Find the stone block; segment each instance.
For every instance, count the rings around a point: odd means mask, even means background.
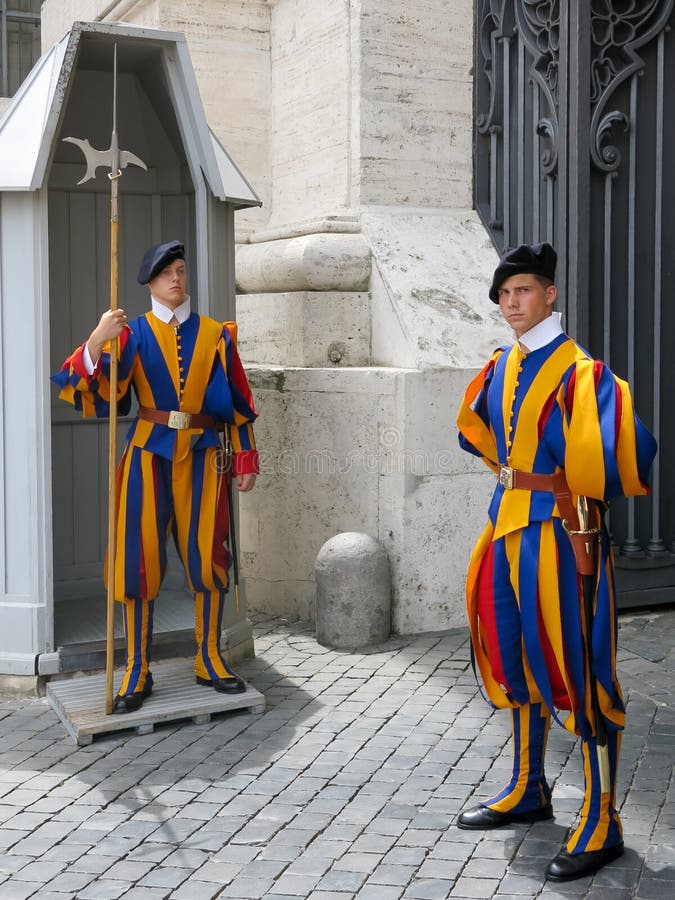
[[[371,358],[370,295],[365,292],[310,291],[296,291],[288,293],[268,294],[240,294],[237,298],[237,317],[239,324],[239,351],[245,364],[254,363],[271,366],[323,367],[367,366]]]
[[[354,648],[383,642],[389,637],[391,618],[391,571],[386,551],[379,542],[367,535],[349,531],[329,539],[320,550],[315,563],[316,593],[315,615],[318,642],[324,645],[341,648]]]

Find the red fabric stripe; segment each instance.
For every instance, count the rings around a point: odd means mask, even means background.
[[[556,391],[553,391],[550,395],[543,407],[538,420],[538,436],[541,440],[543,432],[556,401]]]
[[[225,326],[231,341],[231,350],[230,369],[229,376],[239,392],[243,396],[251,410],[256,413],[253,398],[243,367],[241,363],[236,344],[229,332]]]
[[[622,396],[619,384],[615,381],[614,389],[615,391],[615,433],[614,450],[618,445],[622,419]]]
[[[537,607],[538,629],[540,641],[548,675],[550,681],[554,703],[557,708],[567,710],[571,710],[572,706],[568,695],[566,686],[561,673],[551,644],[546,633],[540,607],[540,599],[538,595],[537,600]]]
[[[235,475],[244,474],[255,474],[259,473],[259,458],[257,450],[243,450],[233,455],[233,471]]]
[[[477,611],[482,633],[494,678],[501,684],[507,687],[500,650],[494,605],[494,592],[493,588],[494,576],[494,545],[491,543],[482,561],[477,583]]]

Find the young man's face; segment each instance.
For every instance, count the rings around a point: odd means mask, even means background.
[[[186,292],[186,267],[184,259],[176,259],[155,276],[148,284],[151,293],[159,302],[168,307],[174,309],[184,303]]]
[[[555,286],[545,287],[532,275],[526,273],[511,276],[504,281],[498,291],[500,309],[504,317],[519,338],[540,322],[551,315],[557,292]]]

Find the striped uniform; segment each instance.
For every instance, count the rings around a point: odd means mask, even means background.
[[[503,812],[528,812],[548,803],[550,793],[544,774],[543,759],[550,716],[566,710],[564,726],[581,737],[586,788],[580,823],[566,847],[576,853],[613,846],[621,840],[621,825],[614,806],[614,786],[624,708],[616,672],[617,625],[612,556],[608,532],[601,534],[596,607],[591,643],[599,703],[607,725],[612,785],[612,796],[600,795],[592,720],[581,590],[571,545],[562,525],[552,492],[508,489],[497,483],[489,509],[489,521],[472,552],[467,577],[467,607],[473,650],[487,696],[494,706],[512,708],[514,743],[514,776],[509,786],[484,804]],[[560,334],[545,346],[525,354],[517,342],[510,350],[498,350],[467,389],[458,417],[461,447],[480,457],[496,473],[502,464],[526,472],[548,474],[564,470],[575,506],[578,494],[606,501],[614,497],[647,494],[646,476],[656,451],[655,441],[633,412],[629,387],[599,361],[592,360],[568,335]]]
[[[125,604],[124,618],[127,641],[127,665],[120,694],[148,690],[152,683],[149,669],[153,606],[167,567],[166,542],[171,532],[195,597],[197,652],[194,672],[203,679],[226,678],[232,674],[221,657],[219,646],[224,597],[228,584],[229,555],[225,546],[229,525],[224,461],[219,436],[214,428],[175,429],[136,418],[129,430],[116,481],[117,532],[116,536],[115,599]],[[131,322],[121,336],[118,369],[118,411],[125,415],[130,409],[132,387],[142,407],[209,415],[218,422],[228,423],[234,455],[233,471],[236,475],[259,471],[252,426],[256,415],[251,394],[236,348],[236,324],[222,324],[193,312],[180,327],[168,325],[149,312]],[[104,352],[92,376],[87,374],[82,357],[85,343],[70,356],[53,379],[61,388],[60,396],[87,416],[109,416],[109,352]]]

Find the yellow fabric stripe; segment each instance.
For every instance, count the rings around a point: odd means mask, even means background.
[[[200,317],[198,330],[192,354],[192,358],[184,387],[181,408],[191,412],[199,412],[202,406],[204,390],[213,367],[214,357],[214,349],[218,344],[222,331],[222,326],[210,318]]]
[[[155,407],[155,402],[148,378],[141,362],[137,356],[137,363],[135,367],[135,374],[134,385],[138,394],[139,402],[143,405],[151,407]],[[151,423],[143,421],[138,423],[137,427],[141,425],[151,426]]]
[[[561,374],[578,359],[583,358],[582,352],[573,341],[569,340],[559,346],[542,365],[523,399],[513,434],[513,443],[510,456],[510,464],[517,469],[532,471],[539,440],[536,424],[544,404],[559,383]],[[517,489],[505,493],[500,504],[495,525],[495,540],[512,531],[526,526],[529,522],[531,492]],[[509,421],[508,414],[510,410],[519,361],[523,357],[512,352],[507,363],[507,378],[505,382],[503,407],[505,411],[505,422]],[[533,423],[533,427],[527,429],[517,424],[522,421]]]
[[[624,496],[633,496],[644,495],[648,493],[648,488],[639,480],[637,461],[634,413],[630,388],[626,382],[617,378],[622,400],[622,414],[621,427],[619,431],[616,450],[617,462],[623,490]]]
[[[234,453],[239,453],[242,449],[242,445],[238,427],[230,427],[228,430],[232,447]],[[253,426],[252,423],[248,422],[244,417],[237,413],[235,413],[235,419],[241,420],[241,424],[246,423],[245,428],[251,450],[256,448]]]
[[[605,471],[604,454],[594,375],[594,360],[585,359],[579,361],[576,367],[574,397],[571,419],[565,429],[566,444],[565,455],[565,469],[568,483],[574,493],[579,493],[592,497],[603,498],[605,493]],[[565,414],[562,421],[566,422]]]
[[[218,632],[218,620],[219,606],[222,600],[218,592],[213,592],[211,595],[210,612],[208,624],[207,645],[207,649],[209,660],[219,678],[224,678],[229,676],[221,660],[219,651],[220,635]]]
[[[506,363],[504,375],[504,382],[502,400],[502,415],[505,431],[506,439],[509,440],[509,425],[513,422],[511,415],[515,392],[522,361],[525,356],[520,347],[519,343],[516,342],[509,352]]]
[[[180,397],[179,365],[177,357],[176,336],[173,326],[168,325],[160,320],[152,313],[148,312],[145,316],[147,323],[156,339],[166,363],[176,394]],[[141,400],[140,402],[146,405],[145,401]],[[154,405],[153,401],[150,405]]]
[[[172,485],[177,542],[180,556],[184,566],[187,578],[191,591],[195,590],[190,574],[188,564],[188,544],[192,495],[192,455],[190,454],[185,458],[179,461],[174,460],[172,467]]]
[[[471,382],[466,391],[457,416],[457,424],[459,429],[464,436],[481,454],[489,466],[494,470],[498,471],[496,444],[494,436],[490,428],[486,426],[478,414],[471,409],[471,405],[476,399],[484,386],[486,376],[492,365],[501,355],[503,351],[499,350],[495,353],[489,362]]]
[[[213,453],[207,453],[205,459],[198,527],[197,542],[200,556],[202,579],[204,585],[212,585],[213,577],[213,570],[211,565],[215,520],[217,494],[216,473],[211,464],[213,460]]]
[[[127,501],[129,474],[129,456],[125,456],[118,469],[117,474],[118,497],[116,527],[116,536],[114,596],[116,600],[121,601],[125,600],[125,558],[126,536]]]
[[[133,614],[133,607],[134,601],[124,600],[127,607],[127,612],[126,621],[127,625],[126,632],[127,654],[127,665],[120,688],[119,693],[124,694],[128,692],[130,676],[132,668],[135,662],[135,622]]]
[[[562,676],[568,696],[574,699],[574,693],[565,658],[565,643],[562,632],[561,607],[558,577],[552,577],[552,573],[557,573],[559,566],[555,534],[552,522],[548,521],[541,524],[540,550],[538,574],[539,607],[545,632],[552,647],[558,668]]]
[[[589,748],[587,743],[581,742],[581,749],[583,761],[584,779],[585,788],[584,799],[580,816],[581,826],[576,829],[567,844],[566,848],[569,853],[573,853],[581,835],[583,828],[583,823],[587,820],[590,808],[592,777],[589,758]]]
[[[526,790],[530,773],[530,753],[529,740],[530,718],[532,713],[531,704],[514,709],[514,715],[518,715],[520,719],[519,750],[518,759],[518,778],[513,790],[504,798],[496,803],[490,803],[490,808],[500,812],[507,812],[516,807],[523,797]],[[516,747],[515,734],[511,738],[514,746],[514,770],[516,762]]]

